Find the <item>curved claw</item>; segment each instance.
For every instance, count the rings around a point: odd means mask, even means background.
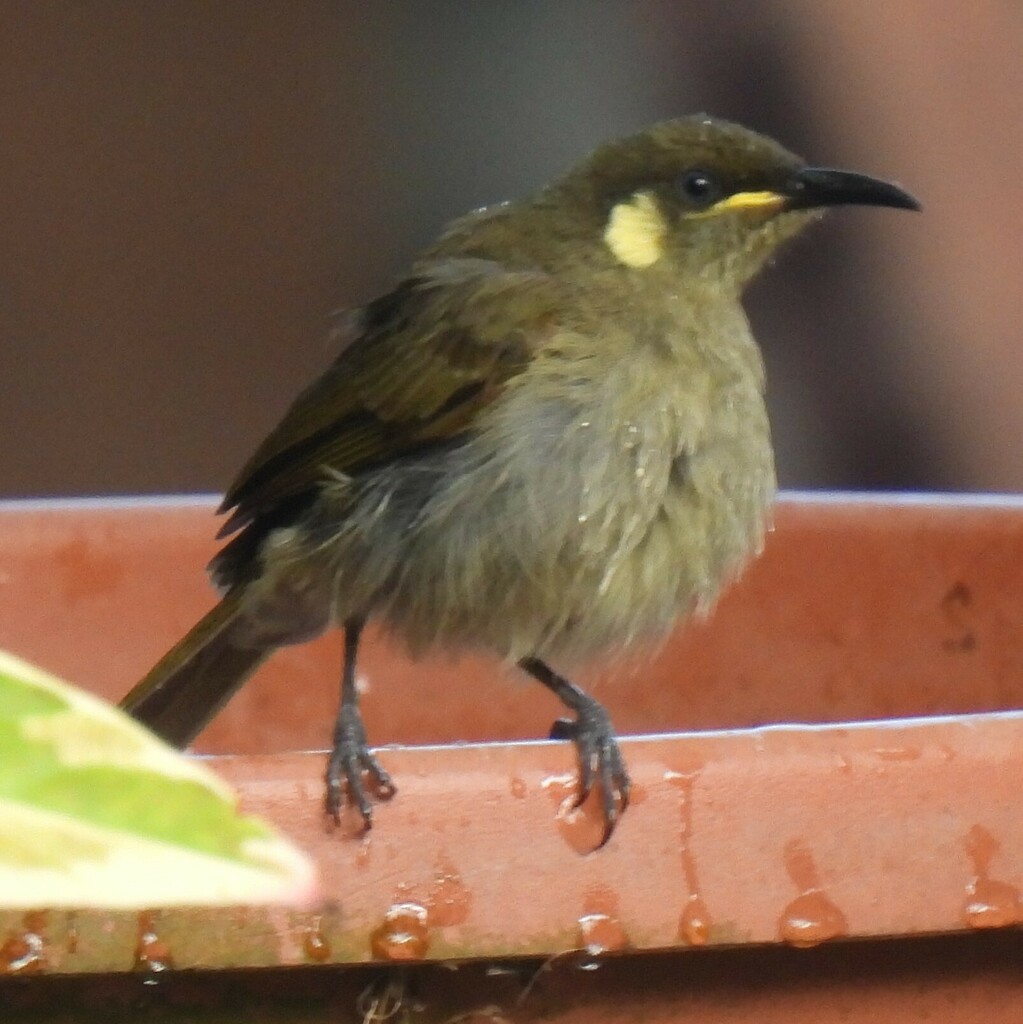
[[[628,806],[631,789],[631,781],[608,715],[598,702],[589,698],[591,702],[580,707],[577,720],[557,719],[550,729],[550,738],[572,740],[576,745],[579,764],[579,786],[573,807],[580,807],[589,796],[593,788],[595,779],[599,780],[604,828],[598,850],[609,841],[621,816]]]
[[[619,746],[613,737],[609,737],[609,742],[604,743],[598,755],[598,766],[602,795],[602,807],[605,824],[603,835],[598,847],[603,847],[609,841],[619,819],[628,807],[631,788],[631,782]]]
[[[347,715],[343,714],[334,738],[334,744],[327,764],[325,804],[327,814],[340,826],[341,813],[345,805],[355,806],[363,819],[363,833],[372,829],[372,808],[363,777],[364,773],[369,777],[374,795],[380,800],[389,800],[398,792],[389,774],[369,750],[361,720],[357,712]]]

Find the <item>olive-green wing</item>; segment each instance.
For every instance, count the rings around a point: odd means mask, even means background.
[[[331,472],[351,475],[462,433],[509,379],[526,367],[536,347],[556,321],[557,300],[552,279],[539,272],[508,272],[489,260],[453,259],[427,264],[393,291],[353,314],[348,330],[350,341],[327,371],[301,394],[252,457],[227,492],[221,511],[235,509],[220,534],[226,535],[281,504],[318,486]]]

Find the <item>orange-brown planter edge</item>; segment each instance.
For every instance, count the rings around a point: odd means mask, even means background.
[[[308,911],[182,910],[142,916],[77,913],[0,914],[0,968],[15,969],[33,948],[48,972],[108,972],[165,961],[181,968],[550,955],[574,949],[602,952],[756,943],[814,944],[831,939],[960,931],[1019,923],[1023,869],[1023,822],[1016,809],[1023,745],[1023,716],[1009,711],[920,719],[759,728],[627,738],[623,745],[636,781],[637,797],[608,848],[590,853],[599,831],[592,806],[572,811],[573,752],[559,743],[511,743],[387,748],[381,756],[401,787],[396,799],[377,808],[375,829],[365,837],[327,827],[322,816],[322,753],[213,757],[211,765],[237,786],[245,809],[267,816],[314,854],[323,871],[325,903]],[[782,506],[763,572],[788,580],[786,591],[771,591],[755,568],[732,604],[747,602],[745,643],[756,643],[764,599],[775,593],[793,625],[785,644],[797,645],[802,605],[823,599],[794,569],[796,552],[818,541],[835,550],[869,550],[871,558],[847,568],[857,594],[872,596],[850,614],[861,618],[889,593],[886,618],[916,630],[925,594],[935,598],[937,635],[919,641],[921,653],[936,643],[955,666],[969,708],[1012,706],[1020,694],[1005,682],[1020,653],[1011,648],[1019,591],[1007,583],[1023,542],[1023,507],[1013,502],[832,503],[791,499]],[[19,570],[37,581],[47,559],[66,606],[51,618],[50,643],[67,617],[110,614],[117,601],[138,605],[133,587],[154,585],[144,545],[133,563],[129,534],[159,545],[161,531],[144,508],[71,510],[34,533],[25,520],[54,517],[56,509],[6,507],[0,514],[24,532],[0,595],[3,612],[26,600]],[[897,677],[900,663],[921,694],[932,693],[909,656],[892,667],[877,650],[878,674]],[[887,578],[909,545],[919,578]],[[189,542],[194,544],[206,519],[185,505]],[[861,652],[863,689],[871,691],[870,658]],[[668,647],[668,676],[687,672]],[[771,564],[772,549],[788,545],[790,557]],[[46,647],[35,608],[33,641]],[[848,675],[850,651],[833,644]],[[715,644],[713,623],[695,639]],[[168,536],[180,544],[180,516]],[[805,647],[821,646],[817,628]]]

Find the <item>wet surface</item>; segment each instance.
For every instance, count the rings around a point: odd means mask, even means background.
[[[24,913],[21,928],[10,931],[0,947],[0,974],[17,975],[41,974],[47,967],[45,932],[47,920],[47,913],[41,911]]]
[[[995,928],[1018,924],[1023,918],[1019,889],[1015,886],[991,877],[991,864],[1001,845],[993,835],[981,825],[974,825],[966,837],[965,844],[966,851],[973,863],[975,875],[967,887],[967,896],[963,908],[963,918],[971,928]]]
[[[154,911],[144,911],[138,915],[138,937],[134,953],[133,969],[137,972],[158,974],[174,969],[174,958],[168,943],[161,938],[158,931],[159,916]]]
[[[324,920],[322,915],[315,915],[312,922],[303,937],[303,949],[306,956],[310,961],[321,963],[325,962],[331,958],[331,945],[324,931]]]
[[[577,809],[574,752],[568,744],[391,747],[383,755],[401,790],[364,838],[323,828],[321,754],[259,754],[211,762],[240,791],[246,809],[265,814],[314,854],[341,912],[328,928],[307,911],[300,928],[286,915],[163,911],[149,919],[82,911],[72,928],[56,910],[36,929],[18,912],[0,913],[0,941],[8,968],[21,974],[138,969],[147,976],[205,967],[366,961],[404,963],[596,950],[704,947],[697,958],[719,943],[795,943],[960,929],[977,932],[1021,921],[1023,838],[1016,781],[1023,776],[1023,717],[1011,713],[893,722],[894,714],[942,715],[1023,705],[1023,649],[1017,628],[1023,600],[1023,507],[806,502],[782,504],[765,556],[726,597],[709,623],[680,629],[648,667],[614,666],[580,680],[610,708],[635,782],[633,802],[608,846],[594,853],[604,826],[596,796]],[[209,507],[145,513],[95,508],[66,523],[14,516],[0,529],[0,615],[13,647],[98,688],[126,687],[212,600],[200,568],[211,546]],[[553,711],[546,695],[481,661],[407,663],[373,635],[367,641],[366,725],[375,742],[544,736]],[[332,641],[283,652],[233,703],[202,742],[238,750],[322,747],[327,741],[336,693],[337,649]],[[764,729],[670,735],[670,729],[767,723]],[[55,620],[46,602],[53,592],[74,603]],[[813,724],[841,718],[887,719],[856,724]],[[657,731],[655,738],[631,738],[629,731]],[[772,728],[787,719],[811,724]]]
[[[793,883],[801,889],[800,894],[786,906],[779,920],[779,936],[791,945],[805,948],[847,935],[849,930],[845,915],[823,891],[818,870],[812,853],[802,840],[794,839],[785,844],[784,857],[786,869]]]
[[[226,971],[166,974],[158,986],[145,987],[131,974],[100,978],[0,978],[0,1018],[24,1024],[138,1024],[140,1019],[179,1024],[223,1024],[227,1021],[256,1020],[285,1024],[321,1024],[325,1021],[405,1020],[434,1024],[490,1024],[539,1020],[563,1024],[636,1024],[669,1024],[690,1019],[710,1024],[872,1024],[876,1021],[1015,1024],[1023,991],[1018,965],[1023,959],[1023,935],[1013,929],[927,939],[833,945],[803,951],[784,948],[703,951],[698,955],[646,954],[604,959],[599,971],[580,971],[575,960],[522,959],[511,969],[492,970],[487,962],[452,970],[444,966],[339,968],[331,966],[304,970]],[[366,1016],[374,1006],[379,1016]]]
[[[370,935],[370,947],[374,958],[393,961],[414,961],[423,959],[426,955],[430,945],[427,908],[417,903],[405,902],[392,905],[387,911],[382,922]]]
[[[664,774],[665,781],[679,792],[680,816],[679,843],[684,888],[687,893],[679,919],[678,937],[689,945],[702,946],[709,941],[712,921],[700,889],[697,867],[692,848],[693,838],[693,789],[699,778],[701,766],[684,771],[669,771]]]

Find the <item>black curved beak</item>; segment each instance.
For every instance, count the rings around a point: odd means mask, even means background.
[[[784,190],[788,209],[805,209],[841,205],[868,205],[910,210],[921,210],[921,205],[913,196],[891,183],[859,173],[826,168],[804,167],[791,176]]]

